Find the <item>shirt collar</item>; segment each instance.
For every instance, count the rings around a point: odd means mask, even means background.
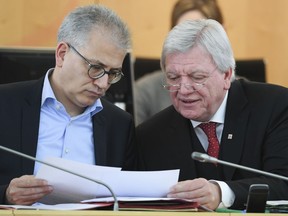
[[[54,70],[54,68],[50,68],[52,69],[49,69],[45,76],[43,87],[42,94],[41,106],[45,105],[44,104],[47,100],[47,99],[51,98],[56,100],[56,98],[50,84],[49,77],[52,73]]]
[[[52,68],[48,70],[45,76],[44,81],[42,93],[41,106],[42,107],[47,101],[47,100],[51,99],[55,101],[57,101],[49,80],[49,76],[53,73],[54,69],[55,68]],[[91,113],[92,116],[103,109],[103,107],[100,99],[97,99],[94,104],[91,105],[85,109],[84,113]]]
[[[228,95],[228,91],[227,91],[223,100],[220,106],[216,112],[209,121],[210,121],[222,124],[224,123],[226,108]],[[202,123],[202,122],[191,120],[191,122],[193,126],[193,128],[197,127],[198,125]]]

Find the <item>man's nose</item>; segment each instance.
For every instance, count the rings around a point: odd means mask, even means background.
[[[105,75],[97,79],[96,78],[93,82],[95,86],[96,84],[99,88],[104,89],[105,89],[109,86],[110,86],[109,82],[108,81],[108,74],[105,74]]]

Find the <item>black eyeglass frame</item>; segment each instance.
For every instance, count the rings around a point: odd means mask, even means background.
[[[66,44],[75,51],[89,66],[88,71],[87,70],[88,76],[92,79],[98,79],[102,77],[106,74],[108,75],[108,83],[111,84],[117,83],[124,75],[121,69],[111,69],[110,71],[106,71],[104,67],[102,65],[98,64],[94,64],[90,63],[88,59],[83,56],[75,47],[68,43]],[[96,68],[98,70],[102,71],[102,72],[95,76],[91,75],[91,72],[90,72],[92,68]]]

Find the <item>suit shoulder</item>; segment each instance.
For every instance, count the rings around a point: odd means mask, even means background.
[[[270,83],[258,82],[251,81],[240,79],[241,80],[236,80],[233,82],[232,83],[232,87],[233,85],[238,86],[242,86],[242,88],[247,89],[269,89],[267,90],[273,89],[281,91],[282,90],[287,91],[288,89],[286,87],[279,85]]]
[[[163,73],[160,69],[159,71],[155,71],[151,73],[147,74],[140,78],[135,82],[135,86],[144,86],[142,87],[148,86],[146,85],[152,86],[156,84],[158,85],[159,83],[161,86],[163,78]]]
[[[167,123],[172,122],[176,122],[180,119],[184,118],[177,112],[173,106],[174,105],[170,105],[170,106],[157,113],[151,117],[147,120],[140,124],[137,128],[141,128],[145,127],[150,128],[159,128],[166,124]]]
[[[22,96],[28,93],[32,91],[30,90],[34,88],[37,81],[35,80],[31,80],[29,81],[17,82],[13,83],[1,84],[0,87],[0,97],[4,98],[7,97],[13,97]]]
[[[279,98],[287,98],[288,101],[288,90],[286,87],[274,84],[266,83],[254,82],[242,80],[239,81],[232,84],[232,88],[235,89],[239,88],[240,85],[246,96],[254,100],[263,100],[268,101],[275,100],[279,100]]]

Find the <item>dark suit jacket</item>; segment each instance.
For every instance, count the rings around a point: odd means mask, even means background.
[[[248,82],[242,81],[234,81],[229,91],[225,117],[225,122],[221,142],[219,159],[266,171],[288,176],[288,92],[286,88],[273,85]],[[173,106],[170,106],[136,128],[136,136],[139,154],[138,153],[139,160],[138,169],[145,170],[180,169],[180,174],[179,181],[201,177],[208,179],[224,180],[231,188],[235,192],[236,198],[232,208],[244,209],[243,205],[247,200],[247,194],[250,185],[254,183],[265,183],[270,185],[270,192],[269,199],[288,199],[288,183],[280,180],[257,175],[257,174],[221,165],[216,166],[212,164],[202,163],[192,160],[190,155],[194,151],[205,152],[194,131],[190,120],[184,118],[175,110]],[[228,139],[228,134],[232,134],[232,139]]]
[[[32,156],[36,156],[36,150],[38,137],[41,97],[43,84],[43,79],[36,81],[30,81],[11,84],[0,85],[0,99],[1,103],[0,110],[0,145],[6,146],[10,148]],[[134,162],[133,146],[135,135],[134,123],[131,115],[105,100],[102,100],[103,110],[93,116],[93,127],[96,164],[100,165],[122,167],[125,169],[132,169]],[[5,191],[8,183],[15,177],[19,177],[25,174],[33,174],[34,166],[34,162],[30,160],[19,157],[0,150],[0,202],[4,202]]]

